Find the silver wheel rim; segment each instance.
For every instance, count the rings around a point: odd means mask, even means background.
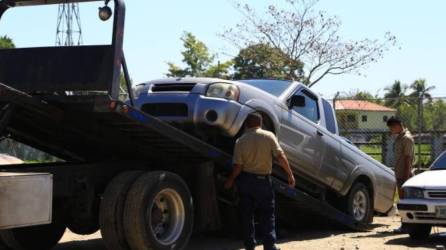
[[[149,227],[155,238],[161,245],[170,245],[179,239],[183,230],[185,222],[185,210],[183,202],[177,191],[168,188],[160,191],[155,197],[152,203],[148,208],[147,215],[149,219]]]
[[[353,217],[358,221],[362,221],[365,217],[367,212],[368,204],[367,200],[366,195],[363,191],[357,191],[354,196],[353,199],[352,209],[353,213]]]

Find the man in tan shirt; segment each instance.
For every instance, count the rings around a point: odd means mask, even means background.
[[[414,140],[410,132],[404,127],[402,121],[398,118],[392,117],[387,121],[387,125],[392,134],[396,136],[394,147],[394,151],[395,163],[394,168],[398,191],[400,198],[404,197],[402,186],[408,179],[412,177],[412,167],[414,160]],[[403,224],[400,228],[394,230],[394,233],[406,233],[406,229]]]
[[[240,198],[240,206],[242,217],[242,224],[244,244],[247,250],[253,250],[256,244],[255,237],[254,214],[258,215],[259,224],[265,250],[274,250],[278,249],[275,245],[276,240],[275,225],[275,206],[274,193],[270,176],[272,171],[273,157],[278,160],[279,164],[288,175],[288,180],[290,187],[295,187],[295,180],[287,159],[279,144],[277,139],[273,133],[261,129],[262,121],[261,114],[254,113],[249,115],[246,121],[246,131],[243,136],[238,139],[235,146],[233,160],[233,170],[224,187],[228,189],[232,187],[236,179]]]
[[[401,198],[404,194],[403,193],[402,186],[408,179],[412,177],[412,168],[414,160],[414,140],[411,134],[403,125],[400,119],[395,117],[391,117],[387,122],[387,124],[392,134],[396,136],[394,147],[394,151],[395,163],[394,168],[399,194]]]

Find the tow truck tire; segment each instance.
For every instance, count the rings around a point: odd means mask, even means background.
[[[370,224],[373,220],[373,210],[371,198],[369,191],[366,185],[359,182],[354,184],[349,193],[347,200],[347,210],[348,214],[352,216],[355,221],[359,223]]]
[[[1,238],[0,236],[0,250],[10,250],[10,248],[8,248],[8,247]]]
[[[186,183],[177,175],[172,173],[161,171],[147,173],[138,178],[129,191],[126,202],[124,214],[124,226],[127,242],[132,250],[167,250],[184,249],[189,240],[193,230],[193,206],[192,197]]]
[[[107,249],[114,250],[126,250],[130,249],[125,238],[123,223],[125,201],[130,188],[134,182],[143,172],[139,171],[128,171],[120,174],[114,178],[112,180],[108,185],[102,197],[102,200],[100,206],[99,221],[101,232],[101,234]]]
[[[410,236],[411,239],[416,240],[422,240],[426,239],[430,236],[432,227],[431,225],[419,224],[404,224],[403,228],[405,228]]]
[[[53,223],[52,224],[46,225],[21,228],[5,230],[1,231],[0,234],[2,240],[9,249],[18,250],[50,250],[59,242],[63,235],[67,227],[63,224]]]

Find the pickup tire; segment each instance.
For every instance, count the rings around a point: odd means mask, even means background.
[[[21,228],[5,230],[1,231],[0,234],[2,240],[7,247],[9,247],[5,249],[35,250],[48,250],[53,248],[60,240],[65,232],[66,226],[63,224],[55,223],[47,225]]]
[[[364,183],[357,182],[352,187],[347,198],[347,210],[348,214],[352,216],[355,221],[359,223],[363,223],[367,224],[372,222],[373,218],[373,212],[372,201],[370,193],[366,185],[362,184]]]
[[[193,230],[193,207],[191,194],[185,182],[177,175],[172,173],[161,171],[147,173],[137,179],[129,191],[126,202],[124,214],[124,226],[127,242],[132,250],[169,250],[182,249],[187,245]]]
[[[405,228],[410,236],[411,239],[416,240],[421,240],[426,239],[430,236],[432,227],[431,225],[421,224],[404,224],[403,228]]]
[[[123,225],[125,201],[130,188],[135,181],[143,172],[139,171],[128,171],[120,174],[113,178],[107,186],[102,198],[100,206],[99,219],[101,234],[107,249],[114,250],[126,250],[130,249],[125,238],[124,227]]]

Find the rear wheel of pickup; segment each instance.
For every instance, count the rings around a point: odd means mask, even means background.
[[[352,216],[354,220],[360,223],[368,223],[372,222],[373,216],[373,212],[372,201],[370,193],[367,187],[362,183],[355,183],[349,193],[347,201],[347,212]]]
[[[111,250],[126,250],[130,249],[126,240],[125,237],[123,222],[125,202],[129,189],[135,181],[143,172],[139,171],[129,171],[120,174],[113,179],[108,185],[102,197],[102,200],[100,206],[99,221],[102,237],[107,248]]]
[[[432,228],[432,226],[431,225],[419,224],[404,224],[403,228],[405,228],[410,236],[411,239],[418,240],[427,239],[430,235]]]
[[[147,173],[138,178],[129,191],[126,202],[124,216],[124,227],[127,241],[131,249],[136,250],[142,250],[153,249],[166,250],[183,249],[187,244],[193,231],[193,206],[190,192],[184,181],[178,175],[168,172],[159,171]]]

